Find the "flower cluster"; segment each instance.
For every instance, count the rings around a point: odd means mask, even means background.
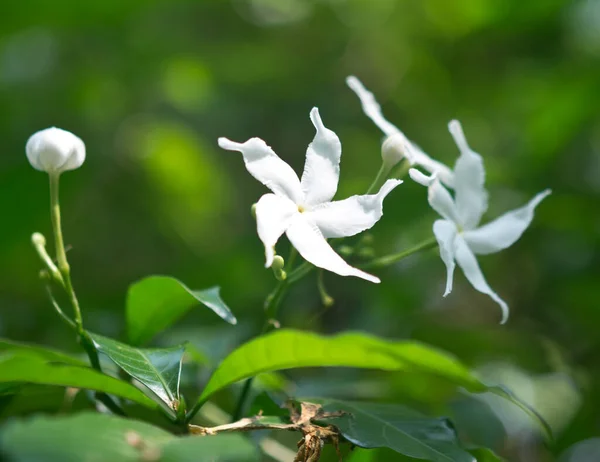
[[[314,266],[345,276],[355,276],[378,284],[379,278],[350,265],[339,255],[328,240],[353,236],[374,226],[383,215],[383,201],[394,188],[403,182],[399,179],[386,179],[375,194],[356,195],[343,200],[333,200],[337,190],[340,170],[341,143],[337,135],[324,125],[317,108],[312,108],[310,117],[316,133],[306,152],[306,161],[301,178],[261,138],[251,138],[241,144],[222,137],[217,140],[220,148],[241,153],[249,173],[272,191],[263,195],[255,205],[258,235],[265,248],[266,267],[273,267],[280,279],[285,277],[282,258],[276,254],[275,245],[284,233],[301,256]],[[428,188],[428,203],[442,218],[433,223],[433,233],[438,244],[441,258],[447,269],[445,297],[452,291],[454,269],[457,263],[474,289],[490,296],[502,309],[502,323],[508,319],[508,306],[488,285],[477,262],[476,255],[491,254],[506,248],[516,242],[532,221],[535,208],[551,191],[546,190],[538,194],[524,206],[510,212],[481,227],[479,223],[488,206],[488,194],[484,187],[485,173],[482,157],[470,148],[458,121],[451,121],[448,128],[461,153],[452,169],[429,156],[385,118],[374,96],[356,77],[350,76],[346,82],[359,98],[364,112],[386,135],[382,145],[382,171],[387,178],[395,165],[402,161],[425,170],[428,175],[414,168],[409,169],[410,178]],[[27,157],[34,168],[47,172],[55,179],[64,171],[78,168],[85,161],[85,146],[81,139],[69,132],[56,128],[50,128],[33,134],[26,144]],[[454,190],[453,197],[447,188]]]
[[[488,206],[488,194],[484,187],[485,173],[482,157],[470,148],[459,122],[454,120],[449,123],[449,130],[461,153],[453,170],[433,159],[412,142],[395,126],[385,119],[373,94],[366,89],[356,77],[350,76],[346,82],[360,99],[364,112],[386,135],[382,150],[383,162],[393,165],[404,157],[409,163],[423,168],[432,174],[428,176],[415,169],[408,171],[414,181],[428,187],[428,203],[444,219],[434,222],[433,231],[438,243],[441,257],[447,268],[445,297],[452,291],[454,264],[458,263],[466,277],[475,289],[490,296],[502,308],[502,323],[507,322],[509,310],[507,304],[489,287],[474,255],[495,253],[510,246],[517,241],[532,221],[535,207],[552,192],[548,189],[538,194],[524,206],[510,212],[483,226],[478,225]],[[444,185],[454,189],[454,200]]]

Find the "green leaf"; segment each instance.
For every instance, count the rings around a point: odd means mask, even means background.
[[[199,460],[224,461],[251,461],[258,460],[256,449],[247,439],[240,435],[224,435],[205,437],[194,436],[178,437],[147,423],[103,414],[84,412],[73,416],[52,418],[43,416],[26,420],[14,421],[6,426],[0,438],[0,445],[10,460],[17,462],[30,462],[43,460],[45,462],[79,462],[84,460],[92,462],[110,460],[117,462],[137,462],[145,460],[154,460],[164,462],[195,462]]]
[[[136,348],[106,337],[90,333],[93,342],[98,351],[106,355],[127,373],[144,385],[171,410],[177,412],[180,402],[180,396],[179,387],[183,355],[185,351],[185,345],[168,348],[158,348],[146,349]]]
[[[344,411],[346,414],[339,417],[324,419],[322,421],[337,427],[346,439],[357,446],[365,448],[377,448],[386,447],[409,457],[435,462],[475,462],[475,458],[460,447],[456,434],[450,422],[444,418],[430,418],[416,411],[403,406],[375,403],[348,402],[330,399],[309,399],[308,401],[324,405],[323,409],[328,412]]]
[[[137,345],[147,342],[160,332],[170,326],[183,316],[190,308],[199,302],[212,310],[219,316],[230,324],[236,324],[237,320],[219,295],[220,287],[214,287],[203,290],[192,290],[175,278],[164,276],[150,276],[131,285],[127,294],[126,314],[128,338],[131,343]]]
[[[293,368],[310,367],[350,367],[376,369],[392,371],[413,371],[424,372],[444,378],[471,391],[479,392],[486,391],[487,387],[472,375],[467,368],[448,354],[414,341],[389,341],[358,333],[347,333],[329,337],[295,330],[282,329],[250,341],[240,347],[227,356],[213,374],[200,397],[201,402],[206,400],[214,393],[236,382],[261,373]]]
[[[486,390],[491,393],[506,399],[516,405],[541,425],[545,438],[550,442],[553,438],[552,429],[548,423],[534,408],[519,398],[510,390],[503,386],[491,386]]]
[[[490,392],[505,398],[522,408],[541,425],[548,439],[552,439],[550,427],[536,411],[505,389],[500,387],[488,387],[472,374],[468,368],[448,353],[415,341],[391,341],[360,333],[346,333],[333,336],[326,336],[288,329],[281,329],[266,335],[256,338],[239,347],[226,357],[212,375],[195,406],[194,411],[214,393],[236,382],[262,373],[294,368],[311,367],[351,367],[415,373],[438,377],[474,393]]]
[[[469,449],[469,451],[475,458],[477,462],[505,462],[505,460],[496,454],[490,449],[486,448],[477,448],[473,449]]]
[[[142,391],[127,383],[87,367],[64,364],[58,364],[49,362],[44,358],[31,353],[15,352],[5,352],[0,357],[0,382],[21,382],[35,384],[55,385],[67,387],[82,388],[112,394],[135,402],[148,407],[156,408],[155,403],[144,395]]]
[[[50,361],[82,366],[87,366],[88,363],[66,353],[43,346],[14,341],[6,339],[0,339],[0,352],[7,351],[15,351],[27,353],[33,353],[38,356]]]

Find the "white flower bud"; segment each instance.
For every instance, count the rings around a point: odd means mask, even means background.
[[[82,140],[78,137],[70,132],[57,128],[53,127],[34,133],[28,140],[26,146],[26,151],[27,157],[30,163],[35,169],[49,173],[61,173],[68,170],[72,170],[81,166],[85,159],[85,146]]]
[[[391,168],[400,162],[405,157],[409,154],[410,147],[405,137],[400,133],[396,133],[386,138],[382,145],[382,155],[383,163],[389,168]]]

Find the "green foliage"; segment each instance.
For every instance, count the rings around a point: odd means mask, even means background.
[[[44,232],[51,252],[45,176],[31,170],[22,151],[31,132],[54,124],[73,131],[85,140],[88,157],[80,171],[66,173],[60,183],[64,236],[85,328],[114,336],[125,331],[126,346],[104,337],[116,363],[130,376],[124,381],[91,369],[83,351],[73,355],[53,349],[0,340],[0,431],[3,447],[22,450],[15,460],[40,460],[56,451],[56,460],[92,460],[100,454],[114,460],[142,460],[140,451],[118,453],[123,435],[111,436],[111,427],[146,425],[105,415],[19,419],[30,412],[64,414],[95,406],[93,389],[108,394],[128,413],[160,427],[169,425],[153,401],[138,388],[138,374],[173,404],[180,389],[174,386],[176,347],[162,357],[169,367],[151,372],[132,346],[144,346],[160,335],[161,346],[189,340],[181,369],[181,393],[211,399],[198,418],[222,425],[234,411],[239,389],[226,386],[260,371],[317,365],[385,369],[391,373],[346,369],[290,372],[265,378],[278,393],[402,403],[431,415],[449,415],[467,449],[480,462],[535,460],[598,460],[597,422],[600,405],[599,341],[598,149],[600,137],[598,2],[590,0],[420,1],[391,0],[180,2],[74,2],[15,2],[0,18],[0,130],[6,155],[0,156],[1,237],[0,335],[76,351],[76,332],[66,332],[36,278],[41,265],[26,238],[34,231]],[[249,207],[266,190],[247,177],[238,155],[219,151],[215,138],[226,135],[237,141],[260,135],[298,171],[311,133],[305,114],[315,104],[341,139],[344,153],[338,198],[365,192],[380,162],[381,134],[365,116],[342,79],[354,73],[377,95],[386,116],[427,152],[450,166],[458,154],[444,125],[455,116],[462,121],[473,149],[484,156],[491,197],[489,216],[498,216],[547,186],[555,191],[521,241],[497,257],[479,260],[490,284],[511,306],[511,321],[499,329],[494,304],[471,289],[458,271],[453,293],[442,300],[444,268],[434,250],[377,274],[383,282],[377,286],[326,274],[323,282],[336,303],[325,311],[310,278],[290,291],[276,319],[280,325],[315,332],[364,331],[405,342],[333,342],[340,338],[303,334],[304,342],[251,341],[225,359],[202,393],[212,365],[260,329],[264,295],[273,283],[273,272],[265,270]],[[384,216],[364,250],[382,256],[430,237],[435,214],[426,210],[424,191],[407,180],[397,200],[386,202]],[[244,446],[253,452],[248,438],[230,435],[206,438],[176,438],[177,445],[160,444],[162,460],[180,450],[177,460],[211,460]],[[532,403],[551,422],[555,439],[543,442],[508,400],[486,401],[490,392],[508,399],[533,415]],[[389,462],[409,459],[388,449],[345,449],[344,462]],[[466,404],[456,400],[457,385],[474,391],[482,383],[504,383],[476,397],[486,411],[460,415]],[[124,287],[150,271],[174,273],[197,288],[220,284],[235,318],[215,288],[195,292],[169,277],[153,276],[132,285],[123,317]],[[393,345],[420,345],[423,354],[392,354]],[[58,285],[53,292],[67,315],[74,313]],[[175,436],[146,424],[148,439]],[[81,387],[75,404],[68,406],[66,387]],[[269,435],[291,449],[297,435]],[[238,328],[232,329],[206,309],[190,309],[201,303]],[[363,262],[358,248],[347,255],[353,264]],[[345,351],[320,349],[330,340]],[[508,364],[520,371],[516,376],[496,364]],[[322,462],[338,462],[332,448]],[[253,382],[250,397],[260,389],[260,377]],[[276,248],[284,256],[286,241]]]
[[[224,359],[205,387],[199,400],[204,401],[217,391],[240,380],[265,372],[304,367],[349,367],[411,372],[425,372],[444,379],[475,392],[487,391],[487,387],[471,374],[468,369],[453,357],[441,351],[413,341],[404,341],[396,342],[383,340],[373,336],[359,333],[347,333],[329,337],[311,333],[288,329],[283,329],[252,340],[241,346]]]
[[[418,412],[404,406],[389,404],[349,402],[332,399],[309,399],[308,401],[322,404],[325,411],[332,412],[344,411],[343,416],[324,419],[326,423],[336,426],[347,440],[360,447],[367,448],[375,448],[386,447],[394,450],[406,456],[436,462],[474,462],[473,457],[460,446],[455,430],[449,420],[444,418],[430,418]]]
[[[30,353],[36,356],[44,359],[48,361],[56,362],[80,366],[87,366],[88,364],[84,361],[68,354],[54,349],[33,344],[30,344],[22,342],[18,342],[6,339],[0,339],[0,353],[6,351],[25,353]]]
[[[32,384],[57,385],[67,387],[82,388],[112,394],[119,397],[130,400],[147,407],[156,408],[156,404],[135,387],[125,382],[101,373],[88,367],[50,362],[43,357],[35,354],[18,351],[4,353],[0,357],[0,382],[20,382]]]
[[[31,462],[35,461],[56,462],[105,461],[110,460],[116,462],[138,462],[142,460],[166,462],[194,462],[201,460],[240,462],[257,460],[256,450],[250,442],[240,435],[221,435],[214,437],[201,437],[197,436],[179,437],[144,422],[107,415],[92,413],[83,413],[67,417],[36,417],[29,420],[15,422],[6,426],[0,437],[0,444],[8,457],[15,462]]]
[[[236,324],[237,320],[231,311],[220,297],[220,287],[214,287],[203,290],[193,290],[174,278],[166,276],[149,276],[131,285],[127,294],[126,313],[128,338],[132,344],[137,345],[150,341],[155,335],[169,327],[185,314],[190,309],[199,302],[212,310],[220,317],[231,324]]]
[[[184,345],[168,348],[160,348],[146,349],[136,348],[103,336],[95,334],[90,334],[94,344],[99,352],[107,356],[132,377],[144,385],[163,403],[172,411],[177,413],[181,404],[181,398],[179,389],[183,356],[185,349]]]

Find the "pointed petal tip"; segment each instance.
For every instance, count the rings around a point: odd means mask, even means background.
[[[399,185],[403,183],[403,181],[398,179],[388,179],[381,187],[379,191],[376,195],[383,199],[393,190]]]
[[[218,145],[223,149],[228,150],[235,150],[237,145],[239,147],[239,143],[234,142],[225,137],[219,137],[217,141],[218,141]]]
[[[310,118],[313,124],[317,130],[324,130],[325,128],[321,118],[320,113],[318,107],[313,107],[310,112]]]
[[[462,127],[460,121],[456,119],[452,119],[448,124],[448,128],[451,133],[458,132],[462,131]]]
[[[509,318],[509,313],[508,306],[502,306],[502,318],[500,322],[501,326],[502,325],[506,324]]]
[[[356,87],[360,86],[360,82],[358,78],[357,77],[353,75],[350,75],[346,77],[346,83],[351,89],[355,89]]]
[[[435,181],[436,177],[436,173],[434,173],[429,176],[426,175],[419,170],[414,168],[410,168],[408,173],[411,179],[416,182],[424,186],[429,187]]]
[[[371,275],[367,273],[363,273],[363,274],[358,277],[360,277],[368,281],[376,284],[380,284],[381,282],[381,280],[377,277]]]
[[[461,152],[470,151],[470,149],[465,136],[461,123],[458,120],[454,119],[449,122],[448,127],[449,131],[451,134],[456,144]]]

